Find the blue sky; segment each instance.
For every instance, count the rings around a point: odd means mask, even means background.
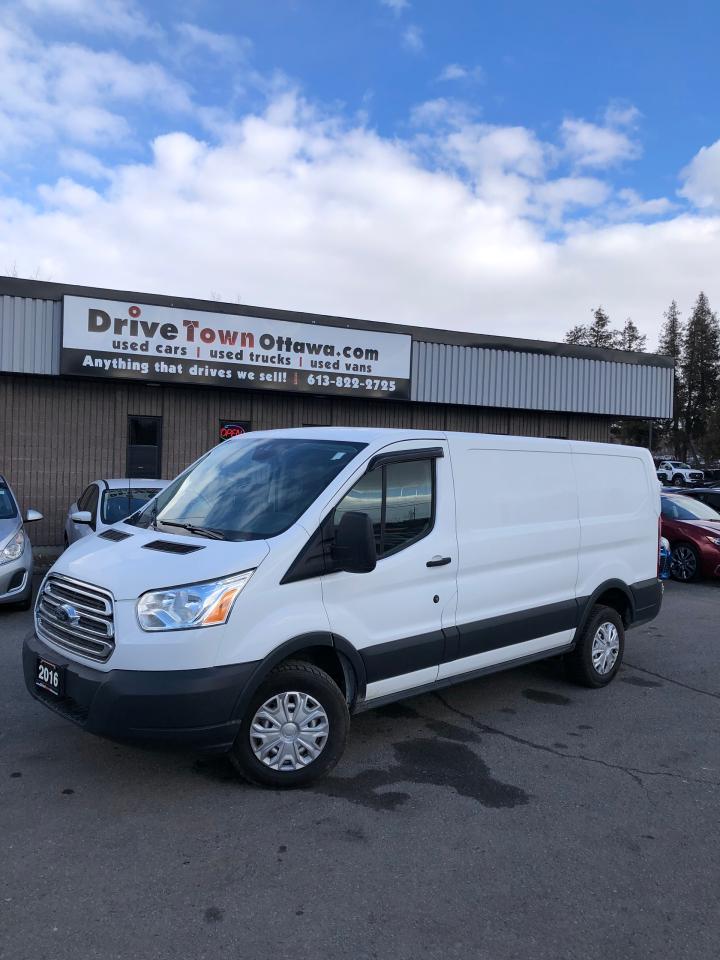
[[[0,270],[81,283],[141,289],[436,326],[556,338],[602,301],[618,324],[630,315],[654,338],[663,311],[674,296],[687,313],[700,287],[720,300],[720,119],[715,103],[720,77],[716,47],[720,5],[713,3],[625,2],[414,0],[174,0],[6,0],[0,12]]]

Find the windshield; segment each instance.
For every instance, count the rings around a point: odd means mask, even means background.
[[[245,438],[227,441],[212,451],[187,472],[175,479],[152,503],[147,505],[128,522],[145,527],[155,525],[169,533],[183,527],[189,532],[229,540],[250,540],[271,538],[287,530],[305,511],[325,488],[366,444],[329,440]]]
[[[675,462],[671,462],[670,466],[677,469],[687,470],[691,469],[689,465],[685,463]]]
[[[679,520],[703,520],[720,521],[720,513],[702,502],[689,497],[677,496],[671,498],[662,496],[662,516],[668,519]]]
[[[103,495],[101,511],[101,518],[104,524],[114,524],[124,519],[139,509],[155,496],[159,488],[133,488],[120,488],[106,490]]]
[[[17,516],[17,509],[12,495],[9,489],[4,483],[0,483],[0,520],[12,519]]]

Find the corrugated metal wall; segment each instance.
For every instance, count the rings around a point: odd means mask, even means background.
[[[668,367],[612,362],[536,353],[529,353],[413,341],[411,399],[422,402],[459,404],[546,411],[560,411],[646,418],[666,418],[672,416],[673,369]]]
[[[487,409],[444,404],[408,403],[381,400],[307,397],[302,395],[195,387],[151,386],[126,382],[106,383],[8,374],[0,374],[0,471],[8,476],[25,510],[31,506],[41,510],[47,519],[28,528],[35,545],[60,545],[65,512],[91,479],[126,475],[128,415],[147,415],[163,417],[162,476],[171,478],[217,441],[220,418],[250,420],[253,429],[318,425],[399,427],[571,438],[600,441],[609,441],[608,418],[569,414]]]
[[[0,371],[51,375],[59,373],[61,337],[62,302],[57,301],[8,296],[0,296]]]
[[[613,362],[540,353],[413,341],[411,400],[422,402],[557,412],[569,412],[645,418],[666,418],[672,415],[673,369],[665,366]],[[0,300],[0,370],[19,373],[58,374],[61,341],[61,301],[2,296]]]

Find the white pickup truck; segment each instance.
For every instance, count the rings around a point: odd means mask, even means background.
[[[701,483],[704,479],[704,475],[703,471],[692,468],[686,463],[678,461],[674,461],[666,460],[659,463],[657,467],[657,477],[664,483],[680,486]]]

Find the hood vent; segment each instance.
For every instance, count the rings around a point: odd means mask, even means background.
[[[115,542],[119,542],[132,536],[132,535],[119,530],[109,529],[98,535],[100,538]]]
[[[154,550],[167,553],[180,555],[193,553],[204,548],[202,545],[195,545],[179,542],[156,540],[143,545],[144,549]]]

